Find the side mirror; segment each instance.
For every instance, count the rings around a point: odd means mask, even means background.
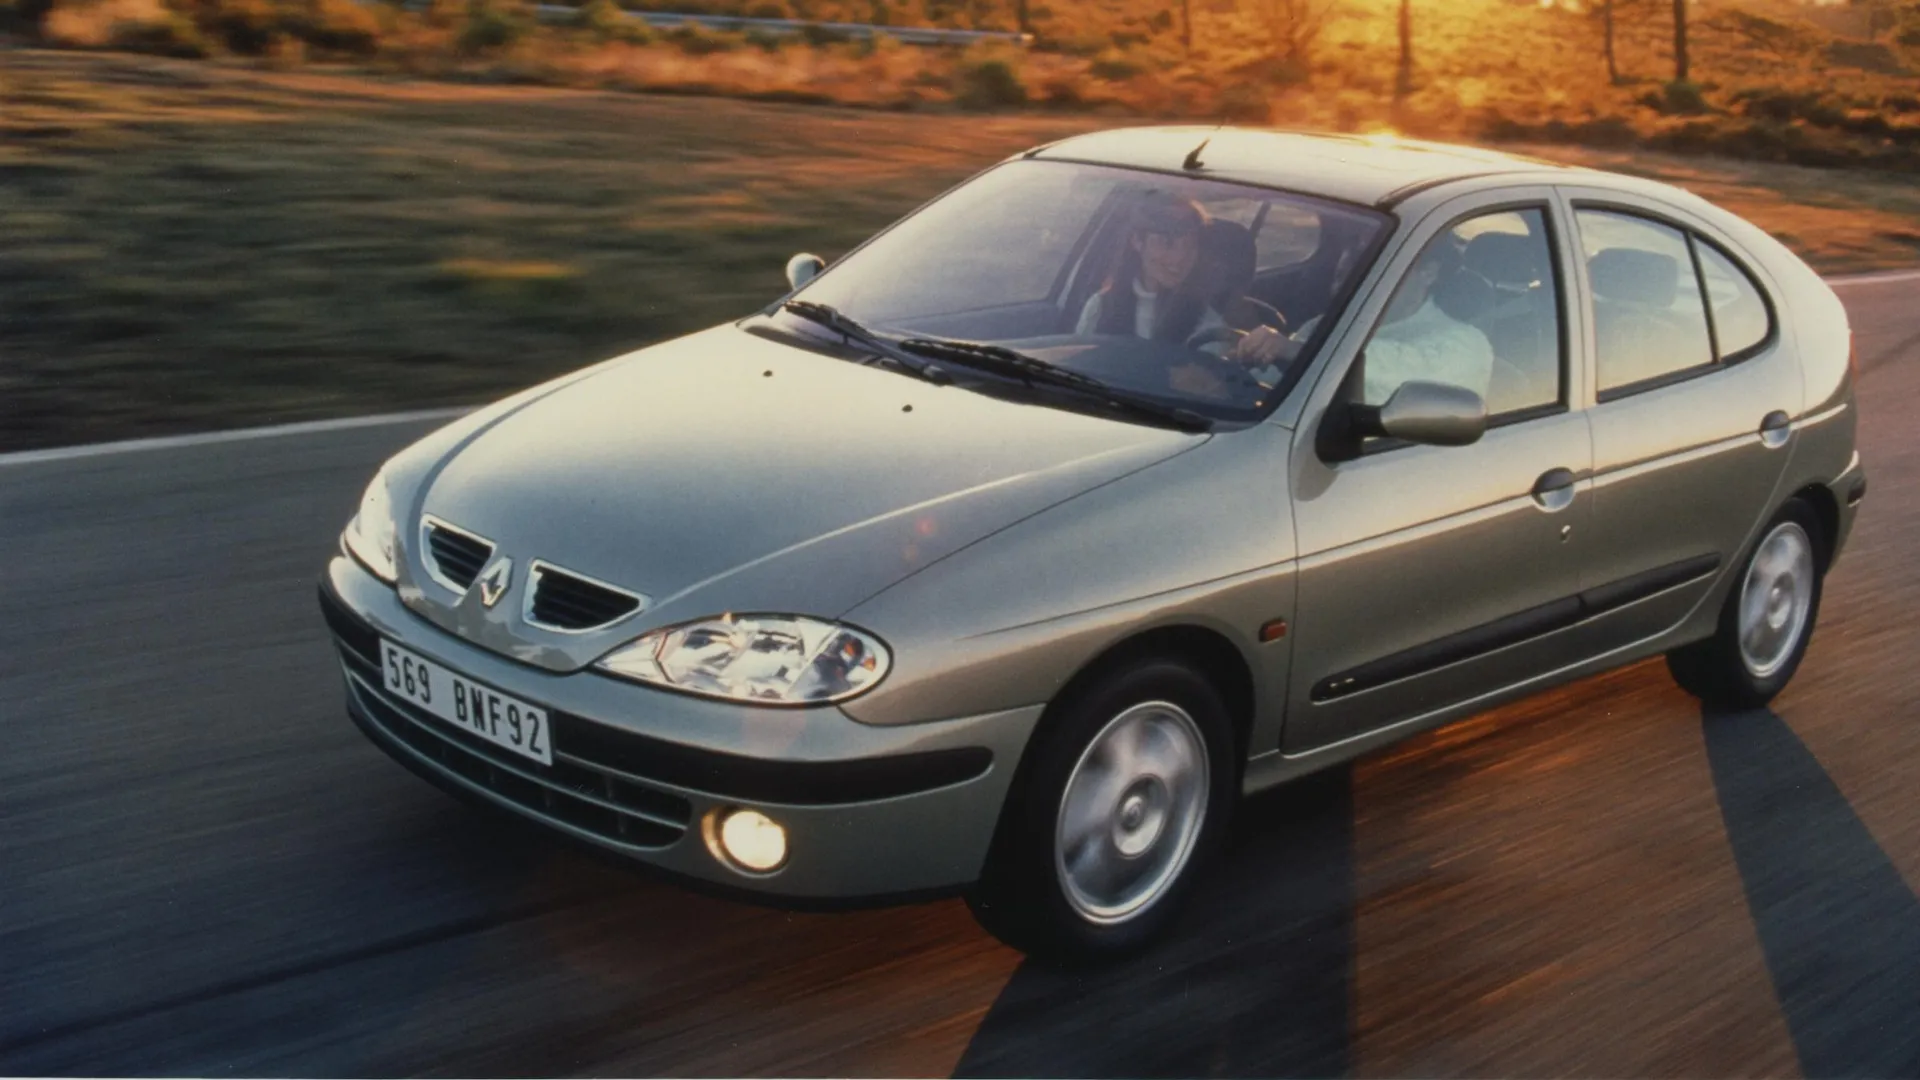
[[[1410,381],[1398,387],[1385,404],[1378,406],[1353,405],[1356,426],[1362,435],[1374,435],[1417,443],[1445,446],[1463,446],[1479,441],[1486,429],[1485,401],[1478,393],[1459,386],[1425,381]]]
[[[824,260],[817,256],[809,253],[802,253],[792,256],[786,263],[785,274],[791,289],[796,290],[816,276],[825,266]]]
[[[1385,404],[1375,406],[1352,403],[1335,403],[1323,420],[1317,436],[1317,448],[1322,459],[1330,463],[1358,458],[1364,437],[1383,437],[1430,445],[1465,446],[1480,440],[1486,429],[1486,404],[1480,395],[1460,386],[1424,381],[1410,381],[1399,386]]]

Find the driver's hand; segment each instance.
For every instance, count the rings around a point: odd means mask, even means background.
[[[1232,359],[1251,364],[1272,364],[1284,359],[1291,359],[1291,353],[1297,353],[1297,344],[1284,334],[1269,326],[1262,325],[1242,335],[1228,354]]]

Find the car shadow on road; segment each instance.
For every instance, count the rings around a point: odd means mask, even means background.
[[[1017,970],[989,1010],[955,1070],[955,1076],[1157,1077],[1162,1076],[1340,1076],[1348,1072],[1355,896],[1351,771],[1337,769],[1243,803],[1230,846],[1204,879],[1174,934],[1147,953],[1116,968],[1076,973],[1027,962]]]
[[[1827,773],[1786,723],[1770,710],[1702,716],[1706,750],[1730,843],[1768,968],[1804,1073],[1809,1077],[1920,1076],[1920,902]]]

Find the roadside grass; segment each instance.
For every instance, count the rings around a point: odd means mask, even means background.
[[[947,185],[1020,148],[1114,121],[1058,115],[930,116],[694,98],[445,83],[131,55],[12,50],[0,66],[0,450],[478,401],[604,357],[751,312],[784,292],[783,261],[800,249],[832,258]],[[1909,177],[1535,146],[1540,155],[1650,173],[1687,184],[1781,234],[1824,270],[1906,265],[1920,258],[1920,197]]]

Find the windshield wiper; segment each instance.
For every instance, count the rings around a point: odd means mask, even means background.
[[[790,300],[781,305],[783,310],[842,334],[846,339],[890,360],[910,373],[936,385],[946,385],[953,382],[952,377],[936,365],[904,349],[897,343],[876,333],[830,305],[805,300]]]
[[[1030,385],[1044,385],[1068,390],[1114,408],[1172,425],[1182,430],[1201,431],[1210,429],[1212,422],[1206,417],[1187,409],[1158,402],[1127,392],[1092,376],[1062,368],[1004,346],[958,339],[913,337],[901,340],[898,344],[901,349],[944,358],[954,362],[1018,379]]]

